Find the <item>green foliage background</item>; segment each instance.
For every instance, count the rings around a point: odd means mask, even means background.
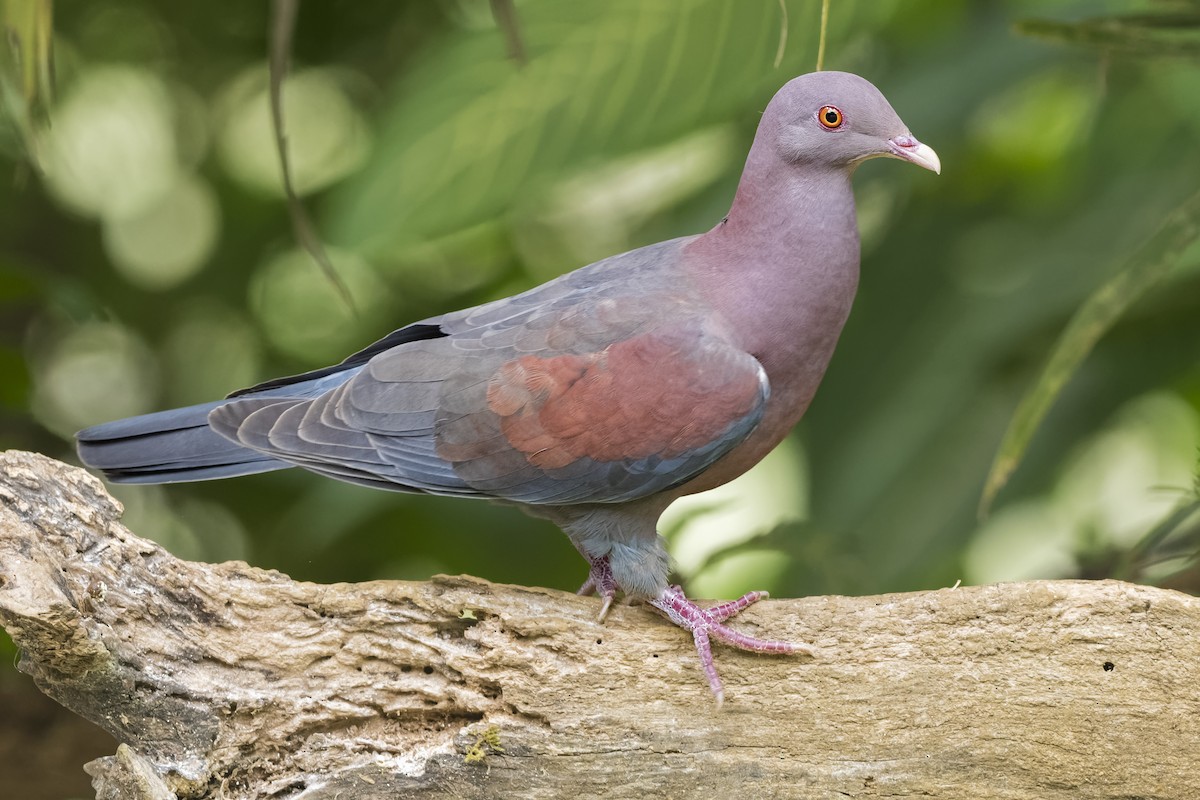
[[[818,2],[787,0],[787,43],[775,65],[784,20],[777,0],[526,1],[516,4],[528,63],[512,62],[484,0],[302,3],[285,106],[298,185],[359,310],[353,314],[296,243],[280,192],[266,114],[267,4],[60,0],[54,7],[57,95],[46,132],[29,111],[0,143],[0,248],[0,444],[72,460],[71,430],[116,416],[209,399],[258,380],[320,366],[411,320],[506,295],[614,252],[709,228],[727,208],[761,108],[779,86],[815,63]],[[699,508],[670,525],[684,574],[715,595],[762,587],[784,595],[897,591],[1000,578],[1120,574],[1200,589],[1186,545],[1166,572],[1140,568],[1154,524],[1191,501],[1200,409],[1200,251],[1185,230],[1168,259],[1138,272],[1138,250],[1174,212],[1194,228],[1200,157],[1199,4],[1170,3],[1171,24],[1090,30],[1072,23],[1106,13],[1164,13],[1169,4],[932,0],[834,3],[827,67],[863,73],[881,88],[916,135],[937,149],[945,167],[940,178],[893,162],[865,164],[856,178],[864,243],[860,296],[824,385],[793,438],[789,468],[760,480],[783,511],[766,527],[734,517],[726,539],[688,537]],[[470,502],[372,492],[293,471],[209,484],[120,489],[130,527],[190,559],[242,558],[305,579],[423,578],[436,571],[473,573],[498,581],[575,588],[584,567],[562,534],[513,510]],[[1028,444],[1006,452],[1023,460],[984,524],[976,516],[986,474],[1020,398],[1034,385],[1061,332],[1103,286],[1115,293],[1088,341],[1064,340],[1066,366],[1037,389],[1048,414]],[[1188,514],[1176,513],[1150,543],[1195,541]],[[160,274],[145,252],[182,264]],[[1015,23],[1035,15],[1053,21],[1015,32]],[[20,93],[9,80],[4,102],[20,111]],[[123,108],[145,115],[122,127]]]

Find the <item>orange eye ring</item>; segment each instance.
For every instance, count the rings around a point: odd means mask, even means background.
[[[843,114],[837,107],[830,105],[825,105],[819,109],[816,116],[820,124],[825,128],[829,130],[835,130],[841,127],[844,123],[845,119]]]

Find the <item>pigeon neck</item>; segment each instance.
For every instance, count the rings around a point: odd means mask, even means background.
[[[728,326],[727,330],[739,344],[762,361],[774,383],[792,378],[800,384],[819,380],[852,304],[858,281],[859,241],[849,169],[785,163],[770,142],[759,140],[752,149],[729,215],[710,231],[689,243],[685,260],[693,283]]]
[[[781,304],[832,301],[847,308],[856,288],[859,262],[859,241],[850,170],[843,167],[792,164],[784,161],[769,141],[758,140],[752,148],[729,214],[716,226],[690,243],[688,264],[702,290],[721,305],[721,298],[773,310]]]
[[[718,249],[731,246],[743,250],[750,241],[765,250],[758,251],[799,255],[809,248],[826,251],[852,240],[856,257],[858,237],[850,170],[842,167],[791,164],[784,161],[767,142],[756,142],[750,154],[730,210],[726,217],[706,235]]]

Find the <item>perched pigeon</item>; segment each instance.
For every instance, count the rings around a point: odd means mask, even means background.
[[[803,645],[757,639],[730,629],[723,622],[766,594],[758,592],[705,610],[667,582],[669,560],[655,522],[673,499],[721,485],[749,469],[778,444],[806,410],[825,371],[856,291],[860,250],[850,176],[859,162],[891,156],[940,172],[936,152],[916,140],[873,84],[851,73],[819,72],[795,78],[781,89],[765,109],[729,214],[705,234],[666,241],[602,260],[518,295],[405,326],[335,366],[263,383],[219,401],[102,424],[78,433],[79,456],[116,483],[159,483],[220,478],[297,466],[341,480],[389,490],[489,499],[510,503],[559,525],[591,566],[583,591],[603,597],[602,618],[617,592],[647,601],[693,634],[703,669],[719,703],[724,693],[712,660],[710,638],[747,650],[771,653],[807,652]]]

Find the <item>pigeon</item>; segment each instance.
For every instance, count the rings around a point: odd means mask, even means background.
[[[784,438],[808,407],[828,365],[857,289],[860,250],[851,177],[859,163],[877,157],[899,158],[940,174],[939,157],[914,137],[876,86],[852,73],[825,71],[798,76],[780,89],[764,110],[729,213],[706,233],[665,241],[601,260],[514,296],[406,325],[333,366],[258,384],[217,401],[101,424],[77,434],[79,458],[114,482],[138,484],[207,480],[298,467],[342,481],[386,490],[484,499],[510,504],[559,525],[590,566],[582,592],[601,596],[601,621],[616,596],[647,602],[692,634],[702,670],[719,705],[725,693],[710,650],[712,640],[743,650],[779,654],[812,652],[807,645],[756,638],[725,625],[726,620],[767,595],[759,591],[706,609],[668,581],[670,559],[655,525],[674,499],[724,484],[751,468]]]

